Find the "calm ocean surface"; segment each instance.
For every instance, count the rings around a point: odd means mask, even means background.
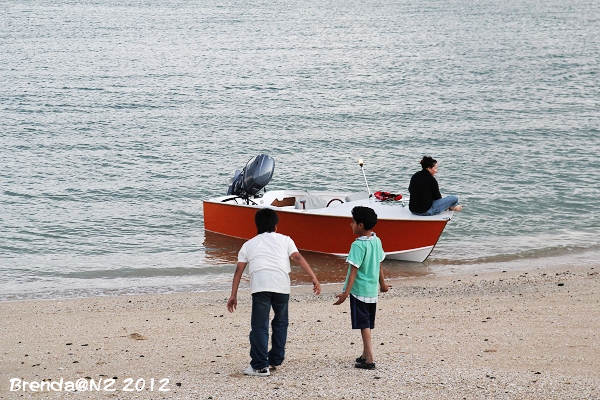
[[[256,154],[267,153],[277,160],[271,188],[362,190],[365,185],[356,160],[363,157],[370,188],[406,194],[410,176],[420,168],[418,162],[425,153],[439,160],[438,180],[443,195],[458,194],[465,207],[447,227],[433,253],[424,264],[384,262],[388,276],[502,269],[541,269],[550,265],[593,264],[600,260],[600,4],[594,0],[356,1],[336,0],[248,1],[6,0],[0,4],[0,300],[228,289],[241,241],[204,233],[202,200],[227,193],[226,180]],[[341,259],[305,253],[323,282],[342,281],[346,267]],[[302,274],[293,272],[294,283],[302,283]]]

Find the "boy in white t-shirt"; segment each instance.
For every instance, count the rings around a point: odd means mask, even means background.
[[[290,237],[276,233],[278,221],[277,213],[271,209],[265,208],[258,211],[255,216],[255,222],[257,229],[257,236],[245,242],[238,254],[238,262],[233,279],[231,295],[227,303],[227,309],[233,313],[237,306],[237,293],[242,274],[248,263],[249,269],[252,298],[252,306],[250,343],[251,347],[250,354],[251,360],[250,365],[243,373],[247,375],[262,376],[270,375],[269,366],[274,368],[282,363],[284,359],[288,324],[288,307],[290,288],[290,258],[299,264],[312,280],[314,293],[320,295],[320,284],[310,266],[298,250]],[[269,333],[269,315],[272,307],[275,315],[272,321],[271,351],[268,351]]]

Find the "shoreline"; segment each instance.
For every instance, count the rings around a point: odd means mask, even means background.
[[[600,264],[592,266],[548,267],[543,270],[487,272],[473,274],[431,275],[389,280],[394,289],[381,295],[373,337],[376,371],[354,370],[352,361],[361,351],[360,332],[350,330],[349,305],[333,306],[334,294],[341,290],[341,284],[324,284],[321,296],[314,296],[307,285],[293,286],[290,298],[290,321],[286,360],[270,377],[247,377],[240,374],[249,362],[250,293],[240,289],[237,312],[229,315],[225,306],[229,291],[115,296],[49,300],[21,300],[0,302],[0,313],[8,323],[1,327],[0,400],[17,394],[37,398],[41,393],[30,391],[10,392],[10,378],[17,378],[29,382],[115,379],[116,392],[61,393],[66,397],[90,398],[130,396],[122,390],[129,377],[133,382],[168,379],[169,392],[150,391],[147,385],[135,398],[221,399],[261,397],[294,398],[310,397],[351,398],[433,398],[600,398],[600,322],[594,317],[600,308]]]
[[[435,260],[422,263],[413,263],[387,260],[382,263],[387,277],[394,279],[410,279],[414,277],[432,276],[436,278],[475,274],[485,274],[506,271],[519,271],[534,272],[547,269],[549,264],[554,268],[578,268],[593,267],[596,263],[600,252],[591,249],[582,252],[528,259],[529,258],[479,263],[440,262]],[[218,274],[194,275],[194,280],[186,279],[183,283],[181,277],[165,277],[169,279],[175,279],[172,284],[160,285],[138,285],[113,288],[101,287],[94,288],[48,289],[39,290],[29,286],[26,292],[0,294],[0,302],[79,299],[121,296],[184,294],[189,293],[205,293],[217,291],[229,292],[235,264],[236,257],[229,266],[219,266],[227,271]],[[323,258],[313,253],[304,253],[305,257],[321,281],[327,284],[337,284],[345,279],[347,267],[343,258]],[[290,276],[293,286],[309,285],[310,281],[297,265],[293,265]],[[249,287],[248,282],[243,280],[240,289]],[[114,283],[103,281],[102,286]],[[190,283],[196,280],[202,283]]]

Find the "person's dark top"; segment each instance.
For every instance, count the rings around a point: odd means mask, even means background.
[[[409,187],[410,198],[409,203],[409,210],[414,213],[426,213],[431,207],[434,200],[441,199],[438,183],[434,177],[427,169],[422,169],[422,170],[414,174],[411,179]]]

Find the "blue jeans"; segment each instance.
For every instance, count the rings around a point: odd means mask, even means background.
[[[447,209],[452,206],[458,205],[459,201],[458,196],[452,195],[436,200],[434,200],[432,206],[429,210],[424,213],[413,213],[416,215],[426,216],[430,216],[439,214]]]
[[[287,338],[288,318],[288,310],[289,294],[283,294],[271,292],[256,292],[252,296],[251,331],[249,336],[251,348],[250,351],[251,362],[250,363],[251,367],[258,370],[269,367],[271,365],[278,366],[283,362],[285,355],[285,346]],[[271,323],[272,330],[271,343],[271,350],[268,352],[269,332],[269,317],[271,307],[274,312],[274,317]]]

